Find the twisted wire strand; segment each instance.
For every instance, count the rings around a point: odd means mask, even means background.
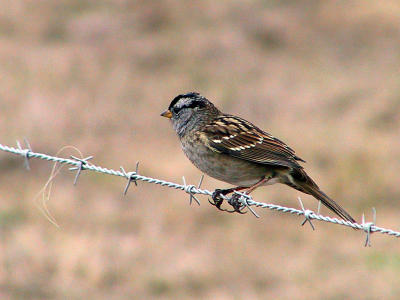
[[[110,175],[118,176],[126,178],[129,182],[138,180],[184,191],[190,195],[201,194],[210,196],[214,193],[208,190],[202,189],[193,185],[180,184],[164,180],[141,175],[137,172],[125,172],[122,167],[119,171],[95,165],[88,162],[91,157],[82,159],[74,158],[65,158],[57,157],[41,153],[34,152],[30,149],[24,149],[18,144],[19,148],[16,148],[0,144],[0,150],[25,157],[27,168],[29,158],[36,158],[44,160],[56,162],[73,166],[70,170],[78,170],[75,182],[77,180],[81,170],[88,170]],[[395,237],[400,237],[400,232],[376,226],[373,222],[364,222],[360,224],[329,217],[318,214],[309,209],[303,210],[278,205],[255,201],[251,196],[241,193],[237,193],[241,195],[240,200],[246,207],[254,206],[284,213],[294,214],[299,216],[303,215],[308,220],[316,220],[345,226],[364,231],[367,234],[366,245],[370,245],[370,234],[376,232]]]

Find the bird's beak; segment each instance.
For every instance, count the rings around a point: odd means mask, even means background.
[[[170,110],[168,110],[164,111],[162,114],[161,112],[161,116],[171,119],[172,118],[172,114]]]

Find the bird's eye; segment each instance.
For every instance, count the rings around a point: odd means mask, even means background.
[[[171,109],[174,114],[178,114],[179,112],[179,108],[175,107],[172,107]]]

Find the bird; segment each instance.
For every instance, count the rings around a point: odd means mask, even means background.
[[[174,97],[169,106],[161,115],[171,120],[172,126],[179,138],[183,152],[192,163],[204,173],[218,180],[231,184],[235,188],[223,189],[216,189],[212,196],[213,203],[218,209],[223,210],[221,206],[224,196],[232,193],[231,204],[236,212],[241,212],[242,205],[235,197],[237,191],[244,190],[248,195],[258,187],[278,183],[284,184],[301,192],[311,195],[344,220],[355,223],[354,218],[336,202],[324,193],[306,172],[301,164],[306,162],[294,153],[295,151],[279,139],[264,131],[252,123],[240,117],[221,112],[218,108],[205,97],[196,92],[189,92]]]

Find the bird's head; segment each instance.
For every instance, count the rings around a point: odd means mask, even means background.
[[[174,128],[178,134],[180,136],[184,135],[185,132],[203,124],[211,118],[212,118],[219,113],[218,109],[208,100],[200,94],[195,92],[190,92],[192,93],[181,94],[175,97],[171,102],[167,110],[162,113],[161,116],[171,119]]]

